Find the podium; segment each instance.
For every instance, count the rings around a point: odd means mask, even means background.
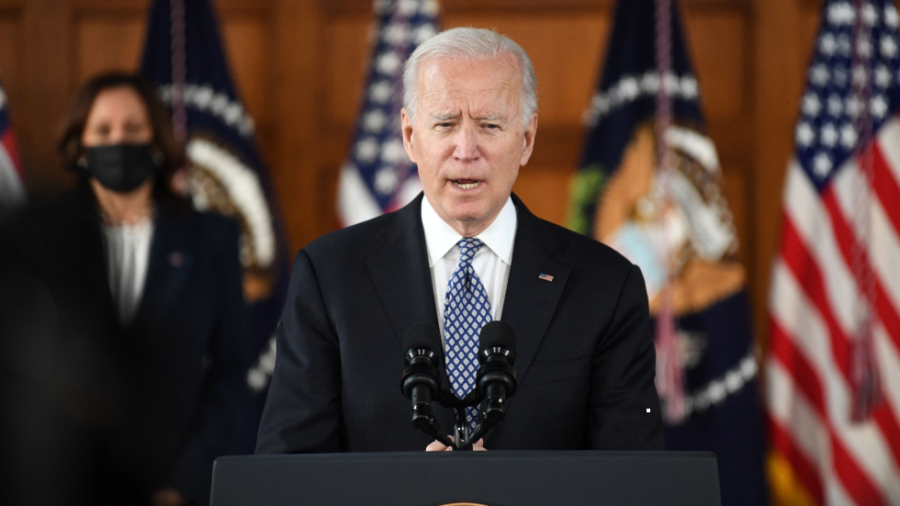
[[[362,453],[221,457],[214,463],[211,506],[382,506],[437,506],[464,503],[491,506],[721,506],[716,459],[713,453],[688,452],[509,451],[486,452],[396,453]]]

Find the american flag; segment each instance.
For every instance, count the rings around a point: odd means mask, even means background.
[[[4,91],[0,86],[0,211],[7,210],[24,203],[26,195],[23,183],[23,174],[15,140],[10,124],[7,108],[7,97]]]
[[[788,170],[783,197],[784,212],[780,254],[775,263],[770,296],[771,345],[767,362],[769,430],[772,448],[773,492],[776,498],[805,497],[819,504],[900,505],[900,277],[895,270],[900,263],[900,48],[897,12],[892,0],[847,1],[826,1],[795,132],[796,152]]]
[[[352,225],[400,208],[417,196],[422,188],[415,165],[410,161],[403,147],[400,119],[403,92],[402,85],[403,63],[419,44],[438,33],[438,17],[439,7],[437,0],[374,0],[375,21],[371,32],[373,40],[371,57],[363,100],[348,158],[342,167],[338,193],[338,216],[342,226]]]

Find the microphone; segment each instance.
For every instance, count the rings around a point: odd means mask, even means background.
[[[440,389],[440,365],[443,359],[440,333],[436,325],[425,323],[417,323],[408,328],[405,334],[403,344],[405,364],[401,380],[401,389],[405,397],[411,400],[413,413],[412,422],[414,427],[430,435],[448,446],[453,445],[438,424],[431,407],[431,402]]]
[[[517,387],[516,372],[513,366],[515,361],[515,339],[513,329],[507,324],[500,321],[492,321],[483,327],[480,334],[478,358],[481,364],[476,374],[476,385],[481,395],[485,400],[485,406],[482,413],[484,425],[489,426],[494,426],[502,422],[505,415],[506,400],[514,394]]]

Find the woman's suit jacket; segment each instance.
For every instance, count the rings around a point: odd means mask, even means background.
[[[78,441],[75,450],[58,449],[80,469],[62,470],[63,474],[90,474],[86,481],[94,484],[86,495],[113,503],[130,496],[145,499],[152,490],[172,486],[197,504],[208,503],[212,461],[216,456],[234,452],[249,395],[244,377],[249,363],[236,222],[221,217],[165,203],[158,203],[146,281],[140,305],[131,324],[121,326],[110,292],[98,210],[90,190],[83,187],[50,205],[38,205],[3,226],[4,246],[0,247],[3,270],[17,272],[16,281],[4,290],[11,305],[28,306],[4,321],[13,328],[7,344],[27,360],[51,361],[52,382],[65,391],[65,402],[36,385],[37,397],[50,405],[46,415]],[[40,356],[43,351],[21,344],[35,341],[35,336],[50,350],[61,350],[51,358]],[[46,383],[45,377],[22,384]],[[72,409],[58,406],[59,402],[71,403]],[[16,294],[26,294],[24,300],[14,301]]]

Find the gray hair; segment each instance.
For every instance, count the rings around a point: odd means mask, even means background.
[[[437,57],[446,57],[462,59],[485,59],[492,58],[505,54],[511,54],[517,60],[521,73],[521,96],[520,110],[526,128],[537,110],[537,81],[532,63],[526,52],[515,42],[509,38],[494,31],[469,27],[459,27],[442,32],[419,45],[406,61],[403,76],[403,104],[410,118],[414,122],[416,110],[418,69],[420,64],[430,58]]]

